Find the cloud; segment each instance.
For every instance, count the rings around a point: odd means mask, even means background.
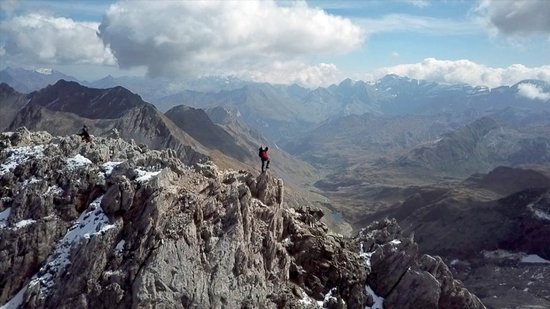
[[[111,53],[97,36],[98,23],[82,22],[76,22],[69,18],[55,17],[34,13],[26,15],[16,16],[0,23],[0,29],[6,38],[4,47],[6,55],[17,59],[21,62],[28,62],[32,64],[115,64],[115,59]]]
[[[425,16],[417,16],[405,14],[389,14],[379,18],[365,18],[359,19],[360,24],[365,30],[367,34],[372,34],[376,33],[401,31],[402,32],[418,32],[437,35],[466,35],[480,32],[479,31],[479,26],[476,22],[469,20],[462,20],[458,21]]]
[[[422,8],[429,6],[430,4],[428,0],[405,0],[406,2],[411,4],[417,7]]]
[[[380,69],[375,73],[375,77],[380,77],[387,74],[395,74],[412,78],[452,84],[459,83],[464,83],[476,86],[481,85],[491,87],[495,87],[505,85],[511,85],[526,79],[537,79],[550,82],[550,66],[545,66],[530,68],[520,64],[516,64],[503,68],[494,68],[483,65],[467,60],[439,60],[432,58],[428,58],[419,63],[409,64],[404,64]]]
[[[347,19],[330,15],[322,10],[308,7],[304,2],[299,2],[283,7],[272,1],[128,1],[115,3],[108,9],[99,28],[101,38],[112,50],[121,68],[145,66],[150,76],[178,77],[193,77],[230,72],[251,72],[257,76],[276,76],[289,73],[288,67],[292,64],[305,64],[308,57],[320,54],[340,54],[354,50],[362,44],[364,37],[361,28]],[[323,71],[324,65],[314,67],[300,66],[293,75],[297,79],[308,80],[308,71],[312,79],[316,70]]]
[[[541,100],[543,101],[550,100],[550,93],[544,92],[544,90],[537,86],[533,84],[529,83],[522,83],[518,85],[518,94],[527,98],[535,100]]]
[[[275,62],[266,70],[243,70],[230,72],[230,75],[238,77],[242,79],[250,80],[260,82],[266,82],[276,84],[291,84],[295,83],[305,87],[309,87],[328,86],[336,83],[342,80],[344,76],[342,72],[338,70],[334,64],[321,63],[317,65],[308,65],[303,63],[287,62]]]
[[[0,11],[5,12],[7,16],[11,16],[11,15],[18,5],[19,0],[3,0],[1,1],[0,2]]]
[[[476,10],[480,17],[493,33],[498,33],[506,35],[518,36],[522,35],[543,34],[550,35],[550,1],[546,0],[481,0]]]

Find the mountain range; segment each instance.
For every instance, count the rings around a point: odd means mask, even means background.
[[[333,231],[352,236],[375,219],[395,218],[407,234],[414,234],[421,251],[442,256],[452,271],[471,287],[490,308],[500,308],[521,300],[525,304],[546,306],[548,298],[542,284],[526,290],[541,265],[522,262],[525,256],[536,255],[543,260],[549,258],[545,238],[536,235],[547,234],[546,227],[550,157],[550,101],[531,97],[522,90],[527,86],[550,94],[550,85],[539,80],[526,80],[513,85],[491,89],[466,85],[446,85],[389,75],[379,80],[370,82],[345,80],[336,85],[309,89],[294,85],[275,85],[214,78],[187,83],[190,87],[175,91],[173,87],[158,80],[145,86],[138,77],[132,81],[137,93],[115,84],[125,79],[109,77],[99,81],[92,87],[83,82],[59,81],[24,94],[0,83],[0,106],[4,112],[0,117],[0,128],[12,131],[24,126],[32,130],[44,130],[56,135],[76,134],[84,123],[99,137],[120,137],[133,142],[135,149],[141,151],[171,149],[171,155],[190,165],[203,166],[211,159],[222,170],[235,169],[258,173],[257,147],[270,146],[273,171],[290,185],[285,186],[289,205],[317,205],[327,214],[323,219]],[[510,276],[499,276],[497,272],[513,273],[522,268],[526,275],[515,281]],[[487,278],[475,277],[478,271],[487,273]],[[143,101],[141,92],[145,92],[149,99]],[[501,282],[506,282],[508,289],[502,287]],[[521,286],[523,292],[514,292]]]

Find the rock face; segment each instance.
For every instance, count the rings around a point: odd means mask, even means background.
[[[256,150],[256,147],[247,148],[239,145],[235,138],[221,127],[212,122],[204,110],[188,107],[183,105],[179,105],[171,109],[164,114],[170,119],[180,128],[209,149],[216,149],[228,155],[241,161],[249,160],[256,157],[251,154],[249,149]]]
[[[0,130],[2,131],[6,129],[10,124],[12,120],[19,110],[24,107],[28,100],[26,98],[23,94],[19,93],[5,83],[0,83],[0,108],[2,111],[0,114]]]
[[[15,132],[0,135],[0,301],[9,308],[273,308],[366,308],[379,295],[386,298],[385,308],[436,308],[484,308],[480,301],[454,280],[441,259],[420,255],[413,240],[402,238],[396,221],[375,222],[354,239],[331,234],[319,220],[324,213],[312,208],[286,208],[283,181],[265,173],[255,177],[248,172],[221,171],[211,163],[189,166],[182,164],[173,151],[154,151],[114,138],[98,137],[93,144],[82,144],[77,137],[56,137],[44,132],[30,132],[23,127]]]
[[[368,250],[361,255],[368,261],[370,272],[367,282],[372,291],[377,295],[384,298],[384,308],[485,308],[476,296],[467,291],[459,281],[453,279],[452,273],[440,258],[418,253],[418,245],[411,239],[401,237],[401,231],[395,220],[386,220],[375,222],[362,230],[358,237],[362,250]]]

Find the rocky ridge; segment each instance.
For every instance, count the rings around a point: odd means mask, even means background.
[[[5,132],[0,135],[0,301],[2,308],[110,308],[114,307],[149,308],[160,306],[176,308],[414,308],[485,308],[479,299],[456,281],[440,258],[420,254],[412,238],[404,237],[394,219],[374,222],[352,239],[333,234],[319,220],[324,214],[313,208],[287,208],[283,182],[269,174],[254,175],[243,171],[222,171],[212,164],[184,165],[171,150],[157,151],[117,138],[98,137],[92,144],[82,143],[77,136],[57,137],[44,132],[32,132],[21,128],[14,132]]]

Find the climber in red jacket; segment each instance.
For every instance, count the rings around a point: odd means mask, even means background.
[[[270,159],[269,161],[268,148],[269,147],[264,147],[266,148],[260,147],[259,150],[259,157],[261,158],[262,164],[261,169],[262,167],[262,172],[264,172],[264,163],[265,164],[265,170],[269,168]],[[267,162],[267,164],[266,165],[265,163]]]

